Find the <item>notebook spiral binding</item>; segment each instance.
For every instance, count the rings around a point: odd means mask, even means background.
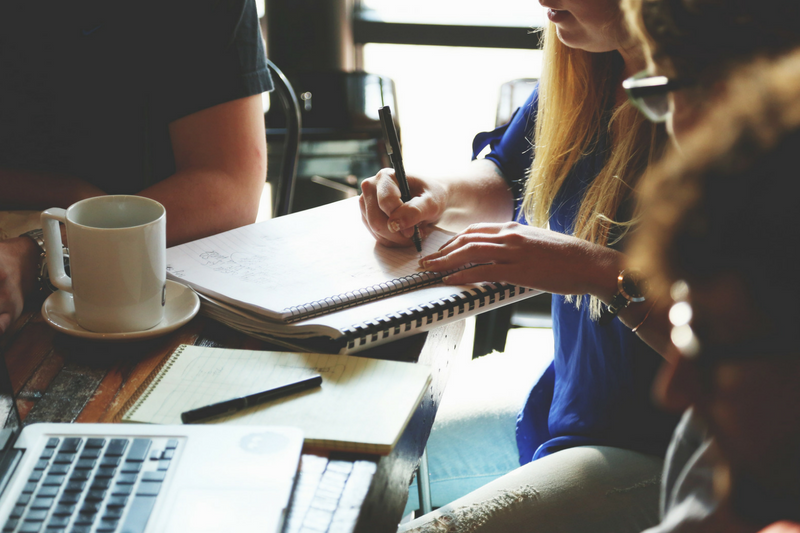
[[[434,273],[429,271],[420,272],[376,285],[350,292],[344,293],[301,305],[288,308],[283,311],[291,315],[287,322],[295,322],[361,304],[417,289],[423,287],[439,283],[444,277],[458,270]]]
[[[413,328],[420,328],[435,321],[441,321],[473,310],[519,294],[523,294],[533,289],[502,283],[482,283],[479,288],[475,288],[452,294],[450,297],[431,302],[383,317],[376,318],[363,324],[353,326],[344,331],[344,338],[349,348],[377,341],[379,336],[386,337],[399,334],[403,331],[408,331]]]
[[[174,364],[187,345],[181,344],[170,356],[161,361],[150,373],[118,412],[114,418],[114,422],[118,422],[122,421],[123,417],[128,414],[133,415],[136,411],[144,402],[155,387],[150,390],[150,385],[155,381],[157,384]]]

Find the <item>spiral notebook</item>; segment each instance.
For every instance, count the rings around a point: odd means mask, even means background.
[[[165,361],[162,367],[155,370],[123,409],[122,422],[181,424],[181,412],[232,398],[254,393],[319,373],[323,379],[321,387],[301,392],[210,421],[223,424],[296,426],[303,430],[306,444],[332,450],[389,454],[417,407],[431,380],[430,368],[424,365],[334,354],[294,353],[244,350],[182,345]]]
[[[440,280],[448,273],[431,273],[418,268],[418,255],[413,246],[395,248],[379,245],[362,223],[357,197],[294,214],[243,227],[171,248],[167,251],[168,277],[193,287],[202,297],[202,313],[251,335],[296,349],[349,353],[416,333],[537,294],[533,290],[501,283],[486,283],[464,286],[444,286]],[[434,252],[454,235],[449,232],[435,228],[423,241],[423,256]]]

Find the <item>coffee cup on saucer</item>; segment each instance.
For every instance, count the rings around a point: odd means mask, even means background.
[[[101,333],[121,333],[149,330],[163,320],[166,301],[166,210],[159,202],[145,197],[126,195],[113,195],[89,198],[78,202],[66,209],[52,208],[43,212],[41,218],[47,253],[48,270],[51,282],[55,287],[72,294],[76,320],[81,327],[89,331]],[[65,271],[59,222],[65,224],[69,250],[70,274]]]

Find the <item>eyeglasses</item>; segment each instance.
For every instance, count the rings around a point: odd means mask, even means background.
[[[651,76],[648,71],[642,71],[622,82],[623,87],[632,104],[638,109],[650,120],[657,123],[666,121],[670,114],[669,93],[692,83],[686,80],[672,80],[664,76]]]

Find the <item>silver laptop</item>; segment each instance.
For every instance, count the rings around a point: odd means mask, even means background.
[[[72,424],[44,423],[21,427],[4,357],[0,354],[0,468],[0,533],[38,532],[55,533],[231,532],[236,531],[277,533],[282,530],[297,473],[303,439],[301,431],[295,428],[201,425]]]

